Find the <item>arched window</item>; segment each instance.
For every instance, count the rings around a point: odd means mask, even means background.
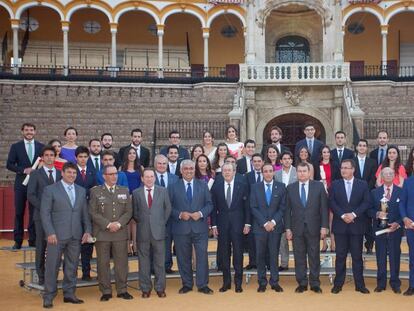
[[[276,46],[276,62],[281,63],[301,63],[310,62],[310,51],[309,42],[305,38],[298,36],[287,36],[277,41]]]

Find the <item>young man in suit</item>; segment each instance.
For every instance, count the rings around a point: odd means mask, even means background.
[[[186,159],[190,159],[190,155],[187,149],[181,146],[180,145],[181,140],[180,133],[176,130],[172,130],[169,134],[169,145],[173,145],[177,146],[178,150],[178,156],[177,160],[180,162]],[[165,146],[161,148],[160,153],[161,154],[167,156],[169,152],[169,147],[170,146]]]
[[[286,151],[290,151],[289,148],[281,144],[282,136],[283,138],[283,133],[281,128],[277,126],[273,126],[271,129],[270,136],[271,144],[269,145],[273,145],[278,150],[278,154],[280,154]],[[261,154],[264,159],[267,149],[269,146],[268,144],[264,144],[262,148]]]
[[[166,226],[168,220],[171,212],[171,204],[169,198],[168,190],[161,186],[155,185],[155,170],[148,168],[144,169],[142,178],[144,186],[133,191],[133,216],[137,224],[138,255],[139,267],[139,280],[143,298],[149,298],[153,287],[151,280],[151,264],[153,264],[155,277],[154,287],[158,297],[162,298],[166,297],[165,289],[166,285],[165,256],[165,248]],[[151,249],[153,256],[150,255]]]
[[[181,171],[183,179],[174,184],[169,187],[169,193],[172,206],[172,215],[173,221],[172,230],[176,249],[178,265],[182,281],[183,286],[179,291],[180,295],[192,291],[193,283],[192,256],[192,250],[194,246],[196,257],[196,285],[199,293],[212,294],[213,292],[208,286],[208,226],[207,219],[213,208],[210,194],[207,184],[200,180],[194,179],[195,171],[195,163],[190,160],[185,160],[181,162]]]
[[[64,255],[63,274],[64,272],[63,287],[64,303],[80,304],[84,301],[75,296],[77,277],[77,271],[79,259],[81,243],[87,243],[91,238],[91,227],[86,198],[86,191],[81,187],[74,183],[77,174],[76,165],[70,162],[66,162],[63,166],[62,173],[62,180],[51,185],[45,187],[41,199],[41,220],[47,239],[47,251],[45,267],[45,282],[43,298],[43,308],[52,308],[54,299],[57,293],[57,279],[62,258],[62,254]]]
[[[119,157],[118,153],[113,150],[113,137],[111,133],[107,132],[101,135],[101,144],[102,148],[101,152],[106,151],[112,151],[114,155],[115,161],[115,167],[119,168],[122,164],[119,158]]]
[[[331,187],[329,195],[329,204],[333,211],[333,217],[332,230],[335,235],[336,250],[335,273],[334,285],[331,291],[334,294],[338,294],[342,289],[346,275],[346,263],[348,251],[351,253],[352,261],[352,268],[355,286],[355,290],[364,294],[369,294],[369,290],[365,286],[363,274],[363,262],[362,258],[363,238],[366,228],[366,213],[371,205],[370,194],[368,186],[366,182],[362,180],[354,178],[355,163],[352,159],[342,160],[341,167],[341,173],[342,179],[333,181]]]
[[[110,260],[112,255],[114,263],[116,289],[118,298],[129,300],[134,298],[127,291],[128,261],[128,224],[132,216],[132,210],[131,199],[128,188],[117,186],[118,170],[112,165],[103,166],[104,185],[92,188],[89,204],[89,210],[93,223],[93,232],[96,239],[95,245],[97,256],[97,264],[99,288],[102,294],[100,301],[107,301],[112,298],[112,291],[110,267]]]
[[[369,156],[370,158],[375,160],[377,164],[377,166],[381,165],[387,154],[388,145],[389,141],[389,136],[387,131],[385,130],[379,130],[377,136],[377,141],[378,147],[371,151]]]
[[[61,172],[55,169],[54,164],[56,153],[55,149],[51,146],[47,146],[42,149],[40,156],[43,164],[42,168],[35,170],[31,173],[28,185],[27,195],[29,201],[34,207],[34,218],[36,233],[36,249],[35,260],[36,270],[38,277],[38,284],[43,286],[45,275],[45,266],[46,244],[46,238],[43,229],[40,217],[40,210],[42,193],[45,187],[58,181],[61,179]]]
[[[112,165],[114,165],[115,161],[115,157],[113,151],[107,150],[102,153],[102,163],[101,170],[96,172],[96,178],[98,185],[103,185],[105,181],[104,182],[103,173],[103,166]],[[124,172],[120,171],[118,171],[117,185],[120,186],[124,187],[128,187],[128,180]]]
[[[181,177],[180,166],[179,154],[179,150],[178,146],[174,145],[171,145],[167,147],[167,152],[166,156],[168,160],[168,164],[167,171],[171,174],[173,174],[179,177]]]
[[[308,282],[310,286],[310,289],[316,293],[322,293],[320,286],[320,240],[326,237],[329,228],[328,207],[328,199],[323,184],[317,181],[310,180],[310,167],[308,163],[300,162],[297,167],[297,171],[298,181],[291,184],[287,187],[287,209],[285,215],[286,236],[288,240],[292,240],[293,244],[295,268],[295,273],[298,286],[295,290],[296,293],[302,293],[308,289]],[[309,282],[307,275],[307,263],[309,260]]]
[[[250,192],[250,208],[252,216],[252,227],[255,238],[256,246],[256,253],[258,280],[258,292],[265,292],[268,281],[266,277],[266,250],[269,250],[270,279],[269,281],[271,288],[277,292],[282,292],[283,290],[279,283],[278,260],[281,236],[284,231],[283,217],[286,209],[286,191],[285,184],[274,181],[274,169],[272,164],[267,163],[262,167],[263,181],[252,185]]]
[[[236,293],[242,293],[243,263],[243,235],[247,235],[250,230],[250,216],[248,192],[248,188],[247,184],[235,178],[236,168],[235,164],[225,163],[222,167],[222,179],[214,184],[211,190],[213,205],[214,209],[211,215],[211,223],[214,235],[218,240],[218,249],[220,253],[219,257],[221,261],[220,266],[223,272],[223,285],[219,291],[224,293],[231,288],[231,282],[230,261],[233,256],[233,265],[235,272],[234,280]]]
[[[310,153],[310,155],[311,161],[314,166],[319,165],[320,156],[321,152],[321,148],[324,146],[323,142],[315,138],[315,136],[316,130],[314,125],[312,124],[306,124],[304,128],[305,139],[298,141],[295,147],[295,153],[294,153],[297,158],[299,157],[299,152],[302,147],[307,147]]]
[[[245,141],[244,148],[244,155],[241,159],[237,160],[237,173],[241,174],[245,174],[250,172],[253,168],[252,159],[252,157],[255,152],[256,144],[254,140],[249,139]]]
[[[155,184],[162,187],[167,188],[179,180],[178,176],[167,172],[168,160],[166,156],[159,154],[154,157],[154,164],[156,176]],[[165,256],[165,270],[167,274],[171,274],[175,272],[172,268],[173,263],[172,252],[172,244],[173,240],[172,233],[172,221],[170,217],[166,225],[166,234],[165,245],[166,249]]]
[[[87,162],[87,166],[94,169],[95,171],[99,171],[101,169],[102,163],[101,155],[102,149],[101,143],[99,139],[95,138],[94,138],[89,141],[89,153],[90,157],[89,157]]]
[[[121,164],[124,162],[125,158],[125,154],[124,154],[126,149],[131,146],[135,149],[140,160],[141,165],[145,167],[148,167],[150,163],[150,153],[149,149],[143,146],[142,145],[142,130],[137,128],[131,131],[131,144],[126,146],[121,147],[118,154],[119,160]]]
[[[331,150],[331,157],[333,161],[337,163],[339,168],[341,161],[343,160],[348,159],[353,159],[354,157],[354,153],[352,150],[345,147],[346,143],[346,136],[345,132],[341,131],[337,131],[335,134],[335,140],[336,146],[335,148]]]
[[[377,285],[373,292],[381,292],[386,289],[387,277],[387,254],[388,254],[390,269],[390,285],[394,293],[401,294],[401,282],[399,277],[400,267],[401,243],[403,232],[402,228],[403,224],[399,209],[399,205],[402,189],[397,186],[393,185],[393,180],[395,175],[394,170],[387,166],[381,170],[381,175],[384,185],[371,191],[372,205],[368,212],[374,220],[375,232],[382,229],[388,228],[392,231],[375,237],[377,268]],[[383,198],[387,200],[388,210],[384,212],[381,208]],[[381,219],[386,219],[386,226],[381,225]]]
[[[354,177],[360,179],[365,180],[368,184],[368,188],[371,190],[375,188],[376,178],[377,164],[375,160],[368,157],[368,141],[364,139],[360,139],[356,147],[357,155],[354,159],[356,166]],[[367,223],[365,235],[365,245],[367,254],[372,254],[372,250],[374,245],[375,238],[372,225],[373,219],[368,216],[367,219]]]
[[[7,169],[16,173],[14,185],[14,200],[15,210],[14,235],[14,242],[13,249],[19,249],[21,248],[24,236],[24,216],[27,199],[27,186],[22,184],[28,174],[29,176],[32,171],[32,166],[36,161],[44,145],[34,139],[36,132],[36,125],[29,123],[24,123],[21,128],[21,132],[24,139],[12,145],[9,152],[6,165]],[[29,246],[34,247],[36,239],[35,225],[33,219],[34,207],[29,201],[29,222],[28,226],[29,238]]]

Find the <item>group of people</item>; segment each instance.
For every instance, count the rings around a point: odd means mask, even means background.
[[[23,139],[11,146],[6,167],[15,173],[15,210],[14,249],[21,248],[23,240],[23,217],[27,200],[29,208],[29,246],[36,246],[36,269],[40,285],[44,285],[43,306],[50,309],[57,292],[57,274],[64,254],[64,272],[63,287],[64,303],[83,303],[75,294],[79,256],[82,263],[82,280],[90,281],[90,262],[95,245],[99,286],[102,302],[112,298],[110,262],[113,258],[117,298],[133,299],[127,290],[128,256],[137,255],[139,264],[139,280],[143,298],[149,298],[153,289],[160,298],[166,297],[166,273],[173,273],[173,243],[182,282],[181,295],[194,288],[193,269],[195,265],[196,287],[200,293],[213,294],[209,285],[208,245],[209,235],[218,239],[216,258],[219,270],[223,273],[222,293],[231,289],[231,258],[235,274],[233,280],[236,293],[242,292],[243,269],[258,269],[258,292],[265,292],[268,284],[276,292],[284,291],[279,282],[279,272],[289,268],[289,241],[292,241],[298,294],[309,289],[320,294],[320,252],[336,252],[334,285],[331,292],[337,295],[342,289],[346,274],[346,257],[350,251],[356,292],[369,293],[364,283],[362,255],[364,238],[367,253],[371,253],[375,242],[378,269],[376,293],[385,290],[387,281],[387,254],[390,267],[390,286],[395,293],[401,293],[400,268],[401,240],[405,229],[410,252],[410,280],[405,295],[414,295],[414,183],[413,170],[414,150],[410,151],[406,167],[401,162],[399,148],[389,144],[388,132],[378,132],[378,147],[368,154],[368,142],[361,138],[353,150],[346,148],[346,135],[342,130],[335,133],[335,148],[331,148],[315,138],[315,126],[309,123],[304,128],[305,138],[297,142],[294,152],[282,144],[283,131],[276,126],[271,129],[270,142],[257,153],[255,140],[238,141],[236,128],[230,125],[226,131],[226,141],[215,145],[213,133],[205,131],[201,142],[188,150],[180,144],[180,132],[172,131],[169,136],[169,145],[161,148],[150,167],[150,151],[142,145],[142,130],[131,130],[131,143],[115,152],[112,147],[113,137],[109,132],[90,140],[88,147],[76,145],[77,130],[71,126],[64,131],[66,144],[54,138],[45,146],[35,140],[36,126],[26,122],[21,128]],[[243,268],[244,250],[248,250],[249,264]],[[151,283],[151,273],[155,273],[155,282]],[[306,270],[309,261],[309,278]],[[270,269],[270,279],[265,275]]]

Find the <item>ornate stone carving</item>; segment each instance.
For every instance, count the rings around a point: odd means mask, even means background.
[[[289,88],[285,93],[285,97],[288,103],[292,105],[293,106],[298,106],[303,99],[303,95],[302,90],[298,87],[291,87],[293,88]]]

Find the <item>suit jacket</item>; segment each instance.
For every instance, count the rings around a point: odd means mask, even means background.
[[[368,185],[365,181],[355,178],[354,178],[350,200],[348,203],[344,180],[340,179],[332,182],[329,194],[329,205],[333,212],[333,218],[332,229],[333,233],[344,234],[353,234],[360,235],[365,233],[367,220],[366,212],[371,206],[371,200]],[[353,213],[357,216],[352,223],[348,224],[343,221],[341,217],[344,213]]]
[[[137,224],[137,240],[138,242],[142,241],[149,242],[152,238],[156,240],[164,240],[166,237],[166,225],[171,212],[171,204],[169,199],[168,190],[160,186],[155,185],[153,199],[151,208],[149,208],[145,196],[145,185],[133,191],[133,216]]]
[[[190,155],[187,149],[181,146],[179,146],[179,156],[178,161],[181,162],[181,161],[186,159],[190,159]],[[160,149],[160,154],[167,156],[168,150],[168,146],[165,146]]]
[[[292,166],[289,178],[288,184],[289,184],[293,183],[297,181],[297,177],[296,168]],[[283,183],[283,167],[282,169],[275,172],[275,180],[281,183]]]
[[[272,144],[264,144],[262,148],[261,153],[262,157],[265,158],[265,156],[267,149],[270,145],[274,145]],[[280,145],[280,154],[286,151],[290,151],[291,152],[290,148],[285,146],[281,144]]]
[[[400,197],[402,193],[402,188],[401,188],[393,184],[393,190],[390,199],[388,203],[388,213],[389,223],[398,222],[402,228],[403,225],[402,218],[400,212],[399,206],[400,202]],[[384,185],[375,189],[371,190],[371,200],[372,204],[370,209],[368,211],[368,216],[374,219],[373,226],[375,231],[380,230],[378,226],[378,221],[376,218],[376,213],[381,210],[381,200],[384,196]]]
[[[29,201],[34,207],[34,214],[33,219],[36,221],[40,220],[40,216],[41,200],[43,191],[45,187],[49,185],[49,181],[48,176],[43,167],[32,172],[30,176],[29,182],[27,188],[27,196]],[[61,179],[61,172],[58,170],[56,170],[56,178],[55,183]]]
[[[169,161],[167,164],[167,172],[173,175],[175,175],[179,177],[180,179],[182,175],[181,174],[180,168],[181,162],[181,160],[177,160],[176,164],[176,168],[175,173],[170,172],[170,170]]]
[[[34,141],[34,155],[32,163],[28,157],[25,147],[24,139],[11,146],[8,156],[6,165],[7,169],[16,173],[16,176],[14,186],[15,189],[20,189],[22,190],[27,188],[24,186],[22,184],[26,176],[24,173],[24,169],[32,167],[36,160],[39,156],[42,149],[44,145],[37,141]]]
[[[167,188],[171,186],[172,184],[176,183],[179,179],[179,177],[178,176],[167,172],[166,174],[168,175],[168,182],[166,186],[167,186]],[[160,181],[158,180],[158,176],[156,173],[155,177],[156,175],[155,185],[160,186]]]
[[[141,144],[140,149],[140,155],[139,157],[141,165],[145,167],[149,167],[150,161],[150,153],[149,149],[145,147]],[[129,145],[121,147],[118,153],[118,158],[122,164],[124,157],[124,151],[132,145],[130,143]]]
[[[284,221],[283,219],[286,208],[286,189],[284,184],[279,182],[273,181],[272,196],[269,207],[266,203],[265,188],[264,182],[262,182],[251,185],[250,198],[250,208],[253,219],[253,233],[258,234],[263,234],[267,233],[264,228],[264,224],[269,221],[274,220],[276,223],[275,231],[281,234],[284,230]]]
[[[409,219],[414,220],[414,176],[410,177],[404,181],[403,187],[400,199],[399,209],[400,209],[401,218],[403,219],[406,217],[411,218]]]
[[[227,232],[229,227],[236,233],[242,233],[245,224],[251,224],[250,215],[248,191],[248,187],[246,183],[239,181],[235,179],[234,182],[231,205],[228,208],[225,196],[225,182],[223,178],[217,182],[215,182],[211,190],[212,201],[214,209],[211,215],[211,226],[217,226],[219,232]]]
[[[96,172],[93,166],[91,167],[87,167],[86,172],[86,177],[83,181],[82,176],[80,171],[78,167],[77,170],[77,175],[74,183],[82,187],[86,190],[86,197],[88,201],[90,197],[90,189],[96,186],[97,184]]]
[[[342,160],[349,159],[353,159],[355,155],[355,153],[351,150],[352,149],[344,148],[342,155]],[[341,164],[338,157],[338,153],[337,148],[335,148],[330,151],[331,155],[331,159],[337,163],[340,167],[340,165]]]
[[[245,156],[244,155],[241,159],[237,160],[236,172],[240,174],[246,174],[248,172],[247,161]],[[250,163],[249,164],[250,166]]]
[[[359,162],[359,161],[358,157],[355,157],[354,159],[356,166],[354,174],[354,177],[365,180],[368,184],[368,186],[370,190],[375,188],[376,180],[376,179],[375,175],[377,170],[377,161],[368,157],[365,158],[364,168],[363,173],[361,178],[361,174]]]
[[[378,163],[378,157],[379,149],[378,147],[376,148],[370,152],[369,157],[370,158],[374,160],[375,160],[376,165],[378,166],[383,163]],[[384,160],[386,156],[386,152],[384,152]]]
[[[85,189],[75,184],[74,183],[75,195],[75,203],[73,208],[72,206],[69,197],[61,181],[45,187],[42,195],[40,212],[41,220],[46,237],[55,234],[58,240],[62,240],[75,239],[80,240],[84,232],[91,233],[91,224],[88,212]]]
[[[339,162],[333,161],[330,162],[331,174],[331,181],[338,180],[336,179],[341,179],[340,167]],[[319,163],[316,165],[314,165],[314,180],[319,181],[321,180],[320,169],[320,165]]]
[[[87,161],[87,164],[86,165],[88,170],[91,169],[95,171],[99,170],[97,168],[96,170],[95,163],[90,156]],[[103,167],[103,165],[101,161],[99,168]]]
[[[312,153],[311,156],[311,161],[314,165],[314,163],[319,163],[320,157],[320,152],[323,145],[324,145],[323,142],[315,138],[314,140]],[[307,147],[307,142],[306,138],[297,142],[297,143],[295,146],[295,157],[298,157],[299,155],[299,150],[303,147]]]
[[[186,194],[186,188],[182,179],[180,180],[168,188],[170,198],[172,207],[172,233],[182,235],[192,233],[208,233],[208,226],[207,219],[212,211],[213,207],[210,193],[207,184],[203,181],[193,178],[193,194],[191,204],[188,200]],[[196,221],[191,219],[187,221],[181,220],[179,217],[180,213],[185,211],[190,213],[195,212],[202,212],[203,217]]]
[[[304,233],[305,223],[311,235],[319,235],[321,228],[329,228],[328,205],[328,198],[324,187],[322,183],[314,180],[309,180],[309,184],[308,195],[305,208],[302,204],[300,196],[300,182],[298,181],[287,186],[287,196],[286,203],[287,207],[285,215],[285,228],[292,230],[293,234],[301,236]]]
[[[125,187],[115,186],[114,189],[114,193],[110,193],[106,186],[106,185],[94,187],[90,192],[89,210],[93,223],[93,233],[97,240],[98,241],[122,241],[128,239],[128,224],[132,216],[131,196],[129,194],[129,189]],[[110,222],[115,222],[120,222],[121,226],[117,232],[110,232],[107,228]]]

